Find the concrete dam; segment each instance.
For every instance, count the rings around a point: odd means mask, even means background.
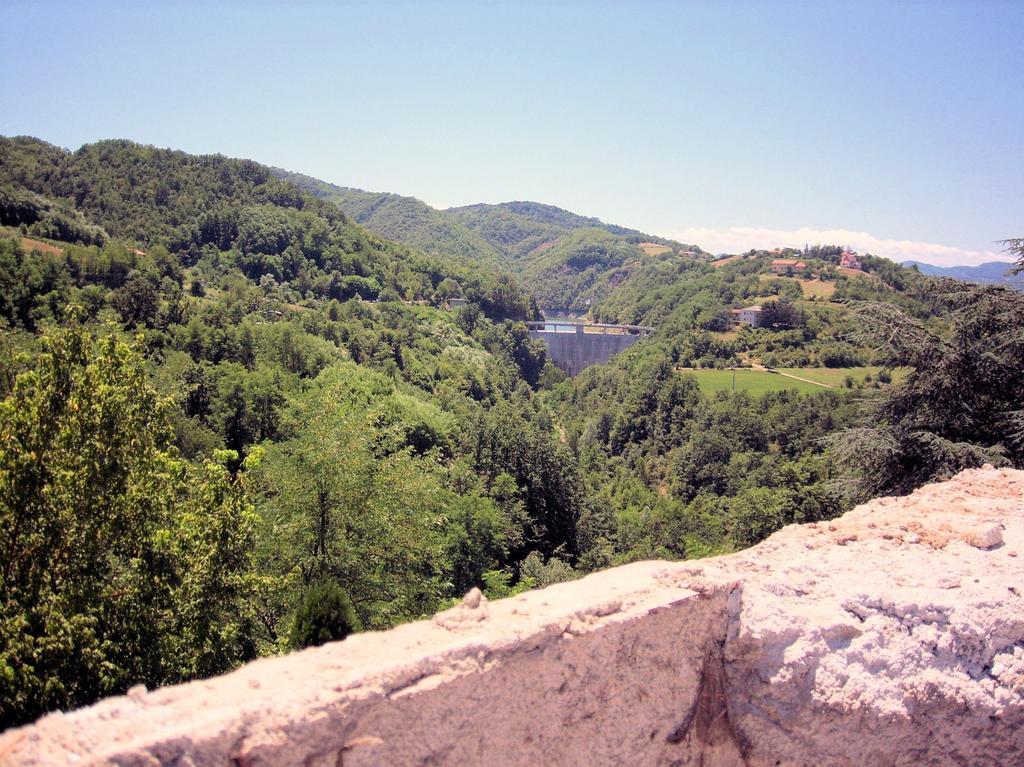
[[[616,325],[558,320],[526,322],[531,336],[544,341],[554,364],[571,376],[575,376],[587,367],[605,362],[614,355],[630,347],[642,337],[654,331],[651,327],[628,325]]]

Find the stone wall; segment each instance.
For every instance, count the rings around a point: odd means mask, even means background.
[[[794,765],[1024,765],[1024,472],[985,469],[925,488],[906,498],[875,500],[835,521],[787,528],[748,552],[698,562],[634,564],[490,604],[474,591],[456,608],[428,620],[279,658],[261,660],[220,678],[149,692],[140,689],[73,713],[48,715],[33,726],[0,734],[0,763],[7,765],[303,765],[309,767],[345,765]]]

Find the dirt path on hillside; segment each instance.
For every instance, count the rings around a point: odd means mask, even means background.
[[[802,377],[775,369],[766,367],[758,363],[751,362],[751,369],[758,370],[765,372],[769,372],[793,379],[829,389],[836,388],[831,385],[818,381]]]

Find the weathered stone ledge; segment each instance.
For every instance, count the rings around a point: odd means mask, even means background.
[[[424,621],[279,658],[260,660],[223,677],[149,692],[140,690],[0,735],[0,763],[7,765],[347,765],[808,765],[1024,765],[1024,472],[985,468],[922,489],[908,497],[873,501],[832,522],[786,528],[752,550],[696,563],[640,562],[491,604],[472,593],[460,607]]]

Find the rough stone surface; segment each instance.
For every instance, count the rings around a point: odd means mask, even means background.
[[[877,499],[832,522],[789,527],[749,551],[696,563],[642,562],[490,604],[477,590],[451,611],[388,632],[359,634],[341,643],[254,663],[220,678],[149,692],[139,689],[76,712],[46,716],[34,725],[0,734],[0,763],[7,765],[305,765],[654,765],[755,766],[1022,765],[1024,753],[1024,472],[984,468],[920,490],[909,497]]]

